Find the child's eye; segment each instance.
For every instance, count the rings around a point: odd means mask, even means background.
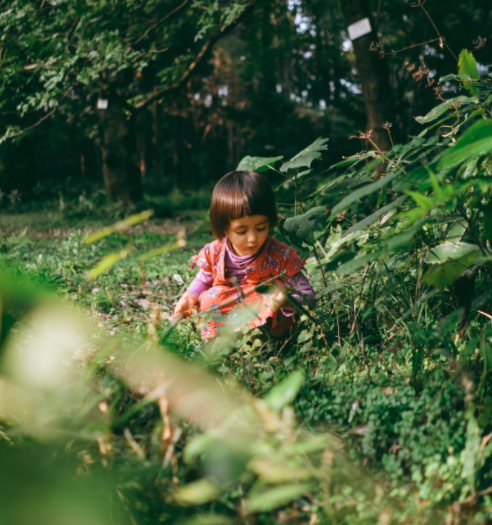
[[[238,235],[243,235],[247,232],[245,231],[236,231],[235,233]]]
[[[260,232],[265,230],[267,228],[265,227],[261,228],[257,228],[257,232],[258,230]]]

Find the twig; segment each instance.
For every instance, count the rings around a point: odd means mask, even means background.
[[[189,0],[185,0],[184,2],[157,22],[152,25],[145,31],[143,35],[136,40],[133,45],[137,44],[147,36],[152,30],[156,28],[160,25],[165,21],[185,7]]]
[[[43,117],[36,123],[12,135],[10,135],[6,138],[14,138],[21,135],[34,128],[41,124],[41,123],[52,115],[59,109],[59,105],[70,92],[73,88],[73,84],[61,98],[57,106]]]
[[[421,7],[429,19],[438,35],[441,42],[441,48],[443,43],[454,57],[457,62],[459,60],[458,59],[447,43],[446,43],[444,38],[443,38],[433,20],[427,11],[424,6],[425,1],[419,0],[418,4],[413,7]]]

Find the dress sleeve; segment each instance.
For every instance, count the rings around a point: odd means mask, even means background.
[[[302,271],[300,271],[294,275],[286,280],[286,285],[300,292],[299,295],[293,293],[293,297],[297,300],[302,304],[307,304],[310,308],[314,308],[316,303],[315,293],[306,276]]]
[[[199,253],[198,255],[192,258],[191,268],[192,270],[197,266],[205,272],[212,274],[213,268],[211,253],[211,244],[207,244]]]
[[[186,292],[194,295],[199,298],[202,293],[211,288],[214,279],[211,273],[200,270],[188,288]]]

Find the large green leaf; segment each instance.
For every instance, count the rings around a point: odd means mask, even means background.
[[[255,171],[259,172],[268,170],[270,166],[274,165],[276,161],[283,159],[283,156],[281,156],[270,158],[257,157],[245,156],[240,162],[237,168],[237,171]]]
[[[451,259],[458,259],[470,253],[475,252],[480,249],[477,245],[461,242],[454,243],[450,242],[446,242],[431,249],[424,261],[429,264],[437,264],[445,262]]]
[[[438,163],[437,169],[441,170],[446,167],[451,166],[469,159],[474,159],[492,150],[492,120],[488,119],[480,119],[469,128],[455,145],[451,146]]]
[[[353,226],[343,233],[342,237],[343,237],[361,230],[372,224],[380,217],[386,213],[396,208],[402,204],[408,197],[408,195],[402,195],[393,201],[362,220],[353,225]]]
[[[457,104],[461,105],[478,104],[478,98],[470,98],[466,96],[461,96],[452,98],[440,104],[432,109],[428,114],[423,117],[415,117],[415,120],[421,124],[427,123],[432,121],[436,119],[443,114],[453,106]]]
[[[328,149],[327,143],[329,139],[324,139],[320,137],[312,144],[299,153],[295,156],[289,161],[283,164],[280,168],[280,172],[285,172],[290,169],[294,169],[302,167],[310,168],[311,164],[313,160],[321,158],[321,152]]]
[[[305,484],[290,484],[272,488],[267,490],[250,496],[247,501],[247,507],[249,511],[254,513],[259,512],[266,512],[286,504],[293,500],[302,496],[309,492],[313,489],[313,485],[304,483]]]
[[[398,174],[398,172],[394,171],[388,174],[384,177],[373,183],[358,189],[354,191],[347,196],[334,207],[331,214],[331,218],[335,217],[341,212],[347,209],[351,205],[358,200],[378,190],[393,180]]]
[[[287,378],[282,381],[277,385],[264,397],[264,401],[269,408],[277,411],[281,409],[292,402],[299,391],[304,380],[304,372],[301,370],[296,370],[290,374]]]
[[[310,210],[304,214],[286,219],[282,224],[282,229],[286,231],[289,237],[295,237],[300,240],[307,240],[314,227],[316,220],[323,216],[326,210],[326,206],[319,206]]]
[[[338,192],[347,188],[355,187],[360,186],[364,184],[368,184],[372,182],[370,178],[359,176],[350,178],[346,176],[342,176],[335,179],[329,183],[323,188],[322,193],[324,195],[328,195],[331,193]]]
[[[463,80],[464,87],[473,95],[477,94],[479,90],[477,82],[473,82],[480,79],[480,75],[478,71],[477,64],[473,54],[464,48],[460,54],[458,65],[458,70],[460,74],[465,75],[469,75],[471,80]]]
[[[422,182],[429,179],[429,172],[424,166],[420,166],[406,174],[400,172],[398,178],[393,181],[392,187],[395,192],[402,192],[414,186],[420,185]]]
[[[456,260],[452,259],[442,264],[436,264],[431,266],[423,276],[422,281],[436,287],[440,291],[449,286],[461,276],[465,270],[469,268],[476,260],[480,254],[480,251],[474,250]]]

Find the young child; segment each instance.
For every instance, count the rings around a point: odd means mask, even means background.
[[[198,302],[198,312],[211,309],[217,314],[228,315],[243,296],[243,303],[255,307],[258,311],[257,318],[249,323],[251,328],[269,324],[271,335],[276,336],[295,325],[293,316],[294,308],[283,293],[277,290],[273,295],[259,293],[254,289],[262,283],[276,277],[275,283],[297,290],[303,296],[293,295],[298,302],[315,307],[315,294],[302,270],[306,262],[293,250],[270,236],[268,231],[277,224],[277,212],[273,191],[267,179],[261,174],[251,171],[235,171],[224,176],[216,185],[212,197],[210,211],[211,227],[216,240],[206,245],[192,261],[192,270],[196,265],[201,269],[178,303],[173,314],[188,317]],[[215,337],[217,328],[221,323],[211,320],[202,332],[202,337],[208,339]],[[242,294],[233,283],[233,277],[237,278]]]

